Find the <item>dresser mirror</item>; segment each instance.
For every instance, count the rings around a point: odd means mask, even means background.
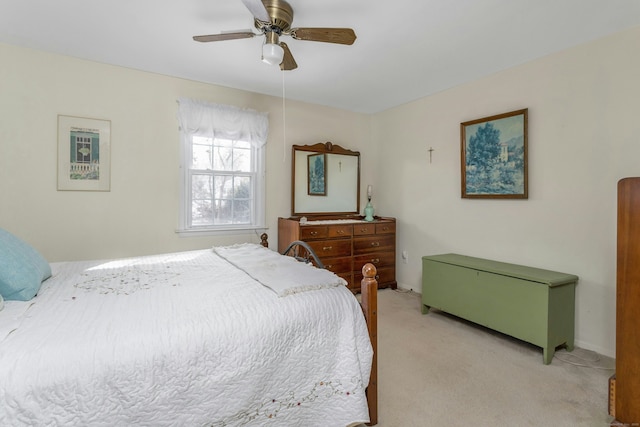
[[[343,148],[330,142],[311,145],[292,145],[292,216],[331,215],[355,215],[359,214],[360,153]]]

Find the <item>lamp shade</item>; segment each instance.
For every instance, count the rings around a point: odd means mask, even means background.
[[[264,43],[262,50],[262,61],[270,65],[279,65],[283,61],[284,53],[284,49],[278,44],[268,43]]]

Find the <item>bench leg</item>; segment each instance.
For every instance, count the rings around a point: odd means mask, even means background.
[[[547,347],[543,348],[543,354],[544,364],[550,364],[553,357],[555,353],[555,347],[551,345]],[[574,345],[573,341],[567,341],[563,346],[565,347],[568,352],[570,352],[574,350]]]
[[[429,312],[430,308],[431,307],[423,304],[422,305],[422,314],[427,314]]]

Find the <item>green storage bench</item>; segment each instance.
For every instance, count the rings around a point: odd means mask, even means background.
[[[557,346],[565,345],[568,351],[572,351],[574,346],[575,286],[578,280],[577,276],[569,274],[455,254],[442,254],[422,257],[422,313],[427,314],[432,307],[530,343],[543,348],[543,360],[545,364],[550,364]]]

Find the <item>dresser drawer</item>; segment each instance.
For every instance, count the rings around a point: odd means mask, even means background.
[[[385,222],[383,223],[377,223],[375,226],[375,230],[376,234],[383,234],[394,233],[395,235],[396,229],[396,223],[394,222]]]
[[[395,254],[392,252],[375,252],[367,254],[354,256],[353,259],[354,270],[361,269],[364,264],[368,263],[372,263],[376,268],[387,267],[391,266],[395,267]]]
[[[396,222],[374,222],[369,223],[361,223],[353,225],[353,235],[357,236],[361,235],[384,234],[391,233],[395,233],[396,229]]]
[[[353,257],[342,257],[340,258],[330,258],[322,260],[325,268],[330,271],[339,275],[342,273],[348,273],[352,272],[353,268]]]
[[[337,237],[348,237],[352,236],[353,232],[353,225],[349,224],[350,225],[332,225],[328,226],[328,237],[332,238]]]
[[[321,238],[348,237],[352,236],[353,232],[353,225],[334,225],[324,226],[317,225],[319,226],[300,226],[300,240],[316,239]]]
[[[326,226],[300,226],[300,240],[306,241],[306,240],[310,239],[327,238],[328,236],[329,227],[325,225]]]
[[[354,236],[365,235],[370,235],[375,234],[375,225],[372,221],[371,223],[359,223],[354,225],[353,228],[353,234]]]
[[[315,241],[309,241],[307,242],[318,256],[323,260],[327,258],[340,257],[349,257],[352,255],[351,250],[351,238],[346,238],[344,239],[339,239]]]
[[[354,238],[354,255],[363,254],[376,251],[388,251],[395,252],[395,234],[383,234],[381,235],[374,235],[366,237],[358,237]]]

